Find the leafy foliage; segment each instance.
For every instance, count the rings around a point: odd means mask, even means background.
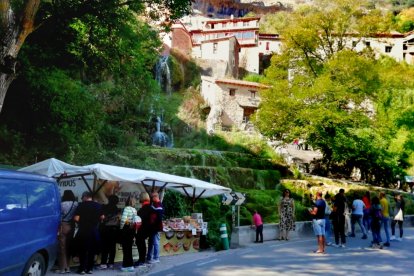
[[[265,73],[265,82],[274,86],[262,94],[263,101],[255,122],[258,128],[268,137],[290,141],[296,137],[302,137],[315,149],[319,149],[323,153],[326,172],[335,172],[348,176],[354,167],[360,168],[364,181],[380,184],[386,184],[394,181],[394,177],[410,166],[408,162],[411,152],[409,138],[405,133],[411,129],[410,119],[402,119],[411,117],[411,104],[405,99],[411,99],[411,91],[414,87],[411,78],[414,71],[411,66],[400,64],[387,58],[375,59],[373,52],[369,48],[359,53],[352,49],[348,32],[357,31],[361,36],[382,29],[382,21],[375,20],[381,15],[376,11],[362,12],[357,1],[318,1],[316,6],[303,8],[293,14],[292,19],[283,31],[286,41],[286,47],[283,53],[272,58],[272,65]],[[403,146],[398,147],[396,141],[403,142]],[[399,137],[395,137],[395,133],[400,133]]]

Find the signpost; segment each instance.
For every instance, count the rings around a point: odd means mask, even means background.
[[[245,200],[245,195],[239,192],[230,192],[232,193],[227,193],[223,195],[222,202],[222,204],[227,205],[232,205],[232,216],[233,228],[235,225],[235,206],[237,206],[238,218],[237,222],[237,226],[240,226],[240,206]]]

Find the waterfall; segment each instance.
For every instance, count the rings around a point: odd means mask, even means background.
[[[157,116],[156,121],[156,131],[152,136],[152,144],[157,146],[164,147],[169,147],[169,148],[173,147],[173,143],[172,139],[170,139],[166,133],[161,131],[162,123],[161,117],[159,116]]]
[[[169,57],[168,55],[164,55],[166,56],[161,56],[156,65],[155,72],[155,76],[156,80],[159,84],[162,90],[166,92],[169,95],[171,95],[171,77],[169,65],[168,63]]]
[[[159,114],[151,105],[151,112],[150,119],[153,123],[154,118],[156,118],[155,123],[156,127],[156,131],[152,135],[152,144],[157,146],[164,147],[173,147],[173,135],[171,129],[168,129],[166,133],[162,131],[163,123],[163,109]],[[172,91],[171,84],[171,74],[168,61],[170,56],[165,55],[160,57],[155,67],[155,79],[160,86],[161,90],[165,91],[170,96]],[[159,100],[159,94],[156,94],[156,102],[160,101]],[[167,134],[169,132],[170,136]]]

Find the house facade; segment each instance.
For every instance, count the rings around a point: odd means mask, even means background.
[[[198,18],[192,18],[177,22],[172,27],[172,43],[171,47],[178,49],[194,58],[205,59],[212,51],[205,54],[203,44],[210,41],[223,39],[231,37],[235,37],[239,45],[238,52],[234,52],[234,55],[239,55],[230,58],[238,60],[238,64],[233,64],[238,66],[249,72],[256,73],[260,73],[260,61],[263,56],[270,55],[274,52],[280,50],[281,42],[278,35],[263,35],[259,34],[259,22],[260,18],[256,17],[244,18],[236,18],[212,20],[208,18],[200,17]],[[219,51],[224,51],[225,49],[218,48]],[[261,44],[260,39],[264,40]]]
[[[269,87],[258,83],[232,79],[217,78],[202,76],[201,94],[211,108],[207,120],[207,132],[212,133],[217,129],[230,129],[234,127],[240,130],[248,130],[250,118],[257,109],[258,109],[260,101],[260,91]]]

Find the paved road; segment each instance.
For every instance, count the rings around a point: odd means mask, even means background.
[[[261,244],[253,244],[247,247],[217,252],[204,252],[166,257],[161,257],[161,263],[150,266],[144,269],[138,270],[134,273],[122,273],[118,270],[94,271],[94,275],[106,276],[111,275],[153,275],[174,276],[191,275],[214,276],[250,276],[259,275],[263,276],[286,275],[371,275],[379,276],[384,275],[414,275],[414,270],[414,228],[406,228],[403,242],[391,242],[391,247],[381,250],[368,247],[369,241],[358,238],[349,238],[346,248],[327,247],[327,254],[323,255],[312,253],[316,246],[316,241],[313,237],[297,239],[286,242],[272,241]],[[46,275],[58,275],[51,272]]]

